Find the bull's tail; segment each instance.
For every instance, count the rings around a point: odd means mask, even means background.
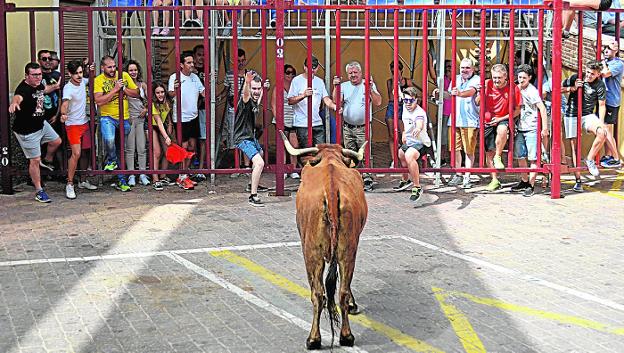
[[[337,260],[335,252],[329,266],[328,272],[325,279],[325,285],[327,297],[327,308],[330,324],[332,337],[331,342],[331,346],[333,347],[334,338],[336,330],[339,330],[340,316],[337,310],[335,299],[335,294],[337,286],[338,274],[338,267]]]
[[[335,334],[335,330],[339,329],[340,317],[337,310],[335,299],[338,277],[338,264],[336,252],[337,252],[340,216],[339,212],[340,208],[340,195],[339,191],[335,190],[331,182],[328,191],[326,195],[324,204],[325,208],[325,220],[329,229],[330,241],[329,268],[325,280],[325,286],[327,297],[327,308],[330,324],[332,336],[331,344],[332,348]]]

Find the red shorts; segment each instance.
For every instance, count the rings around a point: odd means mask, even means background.
[[[65,125],[68,140],[70,145],[81,144],[82,149],[87,149],[91,148],[91,136],[89,122],[81,125]]]

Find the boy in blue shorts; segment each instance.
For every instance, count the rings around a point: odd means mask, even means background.
[[[260,105],[263,93],[263,87],[269,89],[269,82],[267,79],[263,85],[261,77],[252,71],[248,71],[245,75],[245,79],[240,100],[239,99],[234,126],[234,144],[251,160],[252,164],[251,184],[249,200],[249,204],[253,206],[264,206],[257,194],[260,179],[265,163],[262,157],[262,149],[256,137],[255,126],[256,119],[262,112]]]

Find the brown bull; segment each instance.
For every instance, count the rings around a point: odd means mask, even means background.
[[[330,265],[325,279],[326,305],[330,320],[333,345],[334,327],[338,325],[338,313],[336,309],[335,294],[339,267],[340,279],[339,301],[341,316],[340,345],[353,346],[354,340],[349,323],[348,314],[358,312],[350,287],[354,270],[359,237],[365,225],[368,210],[363,188],[362,179],[358,171],[349,167],[354,160],[356,164],[363,157],[364,145],[358,153],[337,145],[323,144],[316,147],[295,150],[282,132],[282,137],[287,150],[292,155],[313,155],[301,173],[301,183],[297,193],[296,204],[297,211],[296,216],[311,293],[311,299],[313,306],[313,320],[311,330],[305,346],[309,349],[319,349],[321,345],[321,336],[319,328],[319,322],[324,303],[324,288],[322,279],[326,261]]]

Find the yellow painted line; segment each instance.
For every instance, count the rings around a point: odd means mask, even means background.
[[[280,275],[273,272],[259,265],[244,257],[238,255],[230,251],[212,251],[211,255],[228,261],[244,268],[273,284],[279,287],[306,299],[310,299],[310,291]],[[349,316],[349,320],[360,325],[373,330],[387,337],[397,344],[417,352],[437,353],[443,351],[430,345],[423,341],[419,340],[404,333],[399,330],[372,319],[363,314],[353,316]]]
[[[539,310],[528,307],[513,304],[496,299],[480,297],[461,292],[449,291],[445,293],[450,296],[451,296],[464,298],[476,303],[497,308],[508,311],[520,313],[553,321],[557,322],[595,330],[611,334],[620,335],[624,335],[624,327],[616,327],[590,320],[569,315],[561,314]]]
[[[598,192],[602,194],[624,200],[624,196],[617,192],[620,190],[621,185],[624,180],[624,174],[617,177],[609,191],[607,191],[592,187],[593,186],[583,185],[584,189],[595,192]],[[572,185],[576,182],[572,181],[562,180],[562,183]]]
[[[444,313],[464,348],[467,353],[477,353],[486,352],[486,351],[482,343],[466,316],[456,307],[448,302],[447,299],[449,295],[440,288],[432,287],[434,295]]]

